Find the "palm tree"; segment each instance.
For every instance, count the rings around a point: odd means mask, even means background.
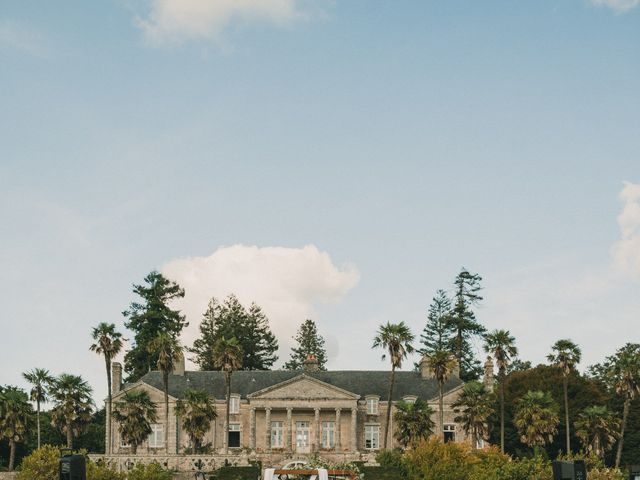
[[[569,404],[568,395],[568,385],[569,375],[574,371],[576,366],[581,361],[581,351],[579,347],[569,339],[560,339],[552,347],[552,353],[547,356],[547,360],[553,365],[557,367],[562,371],[563,381],[565,420],[566,444],[566,453],[571,454],[570,435]]]
[[[586,408],[579,414],[575,424],[576,434],[583,444],[587,453],[593,453],[603,459],[606,452],[611,449],[619,437],[620,421],[616,418],[614,413],[605,406],[592,406]]]
[[[169,383],[169,376],[172,372],[176,363],[182,355],[182,348],[175,337],[164,332],[157,335],[150,343],[148,347],[149,354],[157,355],[157,368],[162,372],[164,399],[164,440],[165,452],[168,453],[169,409],[169,401],[168,397]]]
[[[54,402],[54,407],[51,412],[52,416],[52,425],[60,429],[62,433],[66,434],[67,448],[71,449],[73,445],[73,438],[81,434],[91,419],[93,405],[92,394],[92,390],[89,384],[79,376],[63,373],[53,381],[49,389],[49,393]]]
[[[549,392],[535,391],[528,391],[520,400],[517,405],[514,417],[514,423],[519,433],[521,442],[533,447],[535,455],[539,448],[553,441],[553,437],[557,432],[557,427],[559,423],[558,408]]]
[[[233,372],[242,368],[243,354],[243,350],[237,339],[234,337],[227,339],[221,336],[214,345],[212,355],[213,363],[214,367],[223,371],[225,376],[226,392],[225,432],[225,437],[224,442],[225,454],[228,450],[230,414],[231,388],[231,377]]]
[[[439,412],[439,429],[440,435],[444,436],[444,385],[458,366],[457,360],[452,353],[446,350],[436,350],[430,355],[426,355],[428,369],[431,371],[438,384]]]
[[[617,352],[612,362],[608,368],[608,372],[615,388],[616,392],[624,398],[623,414],[615,463],[616,469],[620,466],[623,448],[624,435],[629,413],[631,403],[640,393],[640,345],[628,343]]]
[[[432,434],[435,424],[431,418],[433,411],[427,402],[417,398],[415,402],[410,402],[400,401],[396,406],[397,410],[394,414],[394,421],[396,425],[395,437],[405,449],[408,445],[413,445],[421,440],[426,439]]]
[[[178,400],[176,408],[176,415],[182,418],[182,426],[189,436],[191,443],[193,453],[199,453],[202,446],[202,440],[211,427],[211,423],[217,416],[216,407],[206,391],[189,389],[185,391],[183,399]]]
[[[467,435],[471,436],[473,449],[477,448],[480,439],[485,439],[489,436],[490,430],[490,426],[489,421],[494,412],[492,393],[488,392],[482,382],[473,381],[466,384],[457,400],[452,405],[454,412],[458,414],[455,418],[455,422],[461,424]]]
[[[108,395],[107,400],[107,418],[109,419],[107,423],[107,437],[106,454],[110,454],[112,447],[111,443],[112,441],[111,426],[112,394],[111,364],[116,355],[122,350],[123,345],[121,333],[117,332],[115,324],[109,324],[102,322],[96,327],[92,329],[92,337],[95,342],[90,346],[90,350],[104,356],[107,378]]]
[[[493,356],[496,362],[498,369],[500,404],[500,428],[501,452],[504,453],[505,445],[505,400],[504,396],[506,372],[511,358],[515,357],[518,352],[515,346],[515,338],[506,330],[495,330],[485,335],[485,343],[484,348],[485,352]]]
[[[23,374],[23,378],[33,386],[30,392],[30,400],[36,402],[37,410],[37,445],[39,449],[41,445],[41,431],[40,418],[41,404],[47,402],[48,388],[54,380],[54,378],[47,369],[36,368]]]
[[[387,412],[384,437],[384,448],[387,449],[389,429],[391,419],[392,399],[395,380],[395,373],[396,369],[401,368],[403,360],[414,350],[411,344],[414,340],[414,336],[411,332],[409,327],[403,322],[392,324],[388,322],[380,327],[373,341],[373,348],[383,348],[388,352],[381,356],[384,361],[388,353],[391,363],[391,369],[387,407]]]
[[[16,444],[23,441],[29,424],[32,418],[33,412],[28,395],[23,391],[15,387],[8,387],[0,390],[0,437],[8,441],[10,450],[8,470],[13,471],[15,462]]]
[[[116,403],[113,412],[113,418],[118,422],[121,441],[125,444],[130,445],[134,456],[137,452],[137,449],[149,436],[152,432],[151,424],[157,422],[156,405],[151,399],[146,391],[142,390],[133,390],[125,392],[121,400]]]

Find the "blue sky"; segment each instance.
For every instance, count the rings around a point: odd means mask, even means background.
[[[516,335],[523,358],[541,362],[555,339],[568,336],[583,345],[585,365],[598,361],[626,341],[635,341],[640,310],[640,3],[636,0],[541,0],[536,2],[221,0],[136,0],[44,2],[4,0],[0,5],[0,198],[2,322],[0,383],[21,384],[20,372],[36,366],[82,374],[103,394],[102,363],[87,351],[90,327],[104,320],[122,325],[121,313],[132,299],[131,286],[156,267],[188,286],[184,309],[195,326],[207,297],[237,291],[243,301],[258,300],[268,312],[283,344],[282,360],[296,323],[311,315],[329,339],[332,368],[387,368],[369,343],[380,322],[405,320],[419,334],[430,299],[438,288],[447,288],[462,265],[484,276],[485,300],[477,316],[489,328],[508,328]]]

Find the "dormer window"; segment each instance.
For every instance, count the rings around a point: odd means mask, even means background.
[[[229,413],[232,414],[239,414],[240,410],[240,396],[238,395],[231,395],[230,400],[229,409]]]
[[[367,415],[378,415],[379,407],[379,397],[377,396],[366,396]]]
[[[404,396],[402,400],[406,403],[413,404],[415,404],[417,397],[412,395],[406,395],[408,396]]]

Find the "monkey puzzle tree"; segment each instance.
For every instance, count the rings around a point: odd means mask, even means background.
[[[319,334],[315,322],[308,318],[300,327],[294,338],[298,347],[293,347],[289,361],[285,364],[284,368],[288,370],[298,370],[303,367],[305,360],[312,356],[316,359],[319,370],[326,370],[327,357],[324,338]]]

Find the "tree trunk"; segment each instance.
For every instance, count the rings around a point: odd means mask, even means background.
[[[14,439],[10,439],[9,441],[10,451],[9,463],[8,468],[9,472],[13,471],[14,467],[15,460],[15,456],[16,444]]]
[[[37,444],[38,450],[41,446],[41,436],[40,415],[40,400],[38,399],[36,400],[37,406]]]
[[[392,364],[392,369],[390,377],[390,382],[388,398],[387,407],[387,411],[385,428],[384,433],[384,448],[386,451],[388,444],[388,440],[389,428],[391,419],[392,401],[393,391],[395,379],[395,366],[396,365]]]
[[[165,405],[164,414],[164,419],[165,423],[164,428],[164,434],[165,454],[169,454],[168,443],[169,423],[168,390],[168,372],[163,372],[164,390],[164,401]]]
[[[500,372],[500,377],[500,434],[501,448],[501,452],[504,453],[505,449],[505,407],[504,384],[504,372]]]
[[[566,374],[563,379],[564,399],[565,416],[566,430],[566,452],[568,455],[571,453],[570,438],[569,407],[568,396],[568,377]]]
[[[627,398],[624,403],[623,411],[623,415],[621,427],[620,438],[617,449],[615,464],[615,468],[619,468],[620,466],[623,448],[624,434],[628,417],[630,405],[630,399]]]
[[[443,408],[444,410],[443,391],[443,382],[439,381],[438,383],[439,387],[439,426],[440,434],[444,443],[445,440],[444,435],[444,413]]]
[[[72,427],[70,423],[68,423],[66,427],[66,434],[67,448],[72,450],[73,446],[73,436]]]
[[[105,454],[110,455],[112,451],[112,422],[111,418],[112,412],[112,403],[111,366],[111,362],[109,358],[105,356],[106,367],[107,375],[108,392],[107,405],[107,442],[105,446]]]
[[[231,380],[231,372],[225,372],[226,388],[226,396],[225,429],[225,437],[223,442],[224,448],[224,453],[227,454],[229,448],[228,444],[229,438],[230,409]],[[268,424],[265,428],[269,428]]]

